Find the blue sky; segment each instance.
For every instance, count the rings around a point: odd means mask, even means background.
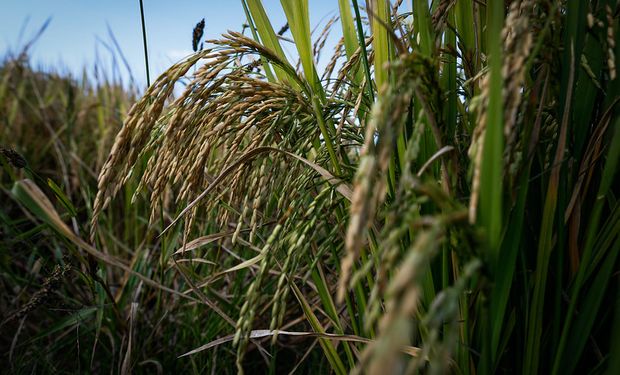
[[[108,31],[108,24],[128,61],[136,81],[143,85],[145,81],[144,61],[139,6],[139,0],[3,0],[0,9],[0,59],[9,51],[15,52],[29,40],[50,16],[52,22],[31,50],[32,65],[46,69],[66,70],[79,75],[85,67],[91,75],[95,61],[102,66],[110,66],[111,56],[102,43],[112,44]],[[191,36],[194,25],[204,17],[206,21],[205,36],[209,39],[216,38],[228,29],[240,31],[245,18],[240,0],[143,0],[147,25],[151,81],[173,63],[191,52]],[[310,25],[325,24],[328,18],[336,14],[338,6],[336,0],[310,0]],[[276,32],[286,22],[278,0],[262,0]],[[292,53],[293,48],[285,43],[283,47]],[[339,26],[334,33],[340,34]]]

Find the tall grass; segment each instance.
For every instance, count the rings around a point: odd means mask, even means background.
[[[76,314],[62,328],[84,326],[93,331],[87,348],[78,349],[94,368],[143,371],[148,367],[199,372],[216,369],[227,372],[284,371],[351,373],[558,373],[619,371],[613,327],[620,325],[617,300],[620,215],[617,199],[620,144],[619,88],[616,70],[619,8],[616,1],[443,1],[425,2],[339,1],[340,29],[327,27],[320,35],[312,35],[307,1],[281,1],[300,63],[290,62],[260,0],[242,0],[251,33],[229,32],[163,73],[130,109],[104,163],[95,165],[99,175],[92,209],[89,244],[82,229],[70,227],[31,182],[17,181],[12,196],[54,231],[92,290],[96,303],[79,311],[91,317],[88,323],[76,323]],[[330,32],[343,34],[324,73],[318,71],[317,57],[322,38]],[[48,184],[61,212],[74,199]],[[180,96],[173,98],[175,84],[187,76],[190,82]],[[6,150],[4,170],[15,179],[10,155]],[[46,280],[55,280],[67,270],[59,268]],[[112,358],[110,363],[98,363],[94,358]]]

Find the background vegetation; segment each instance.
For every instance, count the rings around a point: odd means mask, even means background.
[[[202,41],[201,23],[194,30],[194,54],[165,71],[141,96],[102,74],[97,82],[38,72],[30,67],[27,53],[6,57],[0,69],[0,197],[0,296],[2,361],[11,372],[188,372],[417,373],[620,373],[620,317],[618,163],[620,156],[620,87],[617,76],[620,4],[616,1],[499,1],[455,0],[426,2],[338,1],[339,15],[314,31],[308,21],[308,1],[280,1],[289,23],[276,34],[260,0],[242,0],[247,16],[245,34],[230,31],[219,40]],[[323,51],[329,32],[342,36],[334,51]],[[281,44],[293,43],[300,61],[288,61]]]

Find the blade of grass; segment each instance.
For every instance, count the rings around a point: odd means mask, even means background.
[[[300,304],[309,323],[312,327],[314,331],[320,334],[325,334],[325,331],[303,294],[298,288],[293,281],[289,281],[294,293]],[[342,375],[346,374],[345,368],[332,342],[326,339],[320,339],[319,342],[331,365],[334,372]]]
[[[286,62],[288,61],[280,44],[276,34],[260,0],[243,0],[245,4],[246,4],[261,41],[264,46],[274,52],[282,61]],[[278,66],[273,66],[275,73],[279,81],[288,83],[294,87],[300,89],[295,79],[292,79],[287,72]]]
[[[323,93],[323,89],[321,85],[315,68],[309,20],[308,0],[281,0],[281,5],[284,10],[292,34],[295,42],[295,46],[299,55],[306,79],[309,83],[315,93],[319,94]]]
[[[620,250],[620,241],[617,237],[615,243],[607,255],[595,277],[590,287],[584,291],[584,297],[579,309],[579,313],[571,326],[571,330],[568,334],[566,347],[563,358],[555,363],[562,363],[558,367],[557,373],[573,373],[579,361],[582,357],[583,350],[590,337],[591,331],[596,321],[600,307],[608,289],[609,283],[613,280],[612,275]]]
[[[500,254],[502,261],[497,263],[496,282],[491,295],[492,333],[491,361],[495,364],[497,359],[502,329],[505,323],[506,308],[511,291],[516,267],[518,252],[521,246],[526,205],[529,189],[530,172],[533,160],[530,158],[525,164],[523,173],[517,186],[518,192],[517,200],[511,211],[506,231],[502,239]],[[545,77],[540,101],[532,129],[528,137],[532,137],[533,129],[539,129],[542,121],[542,115],[548,92],[550,78],[547,70],[541,76]]]
[[[501,71],[502,67],[502,57],[501,36],[504,20],[504,7],[502,2],[493,1],[486,4],[489,8],[487,12],[487,33],[489,52],[490,81],[489,100],[487,111],[487,120],[484,140],[480,187],[480,222],[485,229],[491,263],[494,265],[497,259],[499,248],[502,226],[502,165],[504,144],[503,133],[503,106],[502,95],[503,79]]]
[[[281,336],[314,337],[336,341],[351,342],[356,342],[368,344],[373,342],[373,340],[354,335],[336,334],[312,332],[287,331],[285,330],[252,330],[250,333],[250,338],[256,339],[274,336]],[[234,333],[215,340],[195,349],[181,355],[178,358],[189,356],[225,343],[233,341],[234,337]],[[419,355],[421,349],[414,347],[409,346],[402,348],[402,353],[415,357]]]
[[[143,43],[144,54],[145,62],[145,68],[147,84],[147,87],[150,87],[150,73],[148,55],[147,36],[146,29],[146,25],[144,13],[143,0],[139,0],[140,11],[142,31]]]
[[[145,284],[188,299],[195,301],[194,298],[184,295],[184,294],[160,284],[145,276],[136,272],[128,266],[109,254],[101,252],[74,234],[71,230],[62,220],[51,203],[39,188],[31,180],[22,180],[15,183],[12,192],[21,203],[52,228],[71,242],[101,261],[112,266],[118,267],[142,280]]]
[[[614,308],[614,315],[611,332],[620,332],[620,279],[617,279],[616,284],[616,292]],[[611,375],[620,373],[620,356],[616,355],[610,355],[609,362],[606,374]],[[610,349],[609,353],[620,353],[620,335],[611,335],[610,342],[611,340]]]
[[[352,15],[350,0],[338,0],[340,16],[340,21],[343,35],[345,50],[348,60],[354,55],[358,48],[365,49],[365,44],[359,44],[360,42],[356,35],[356,29],[355,22]],[[360,85],[363,78],[363,72],[358,68],[352,76],[353,83]]]
[[[572,97],[574,78],[574,74],[570,74],[568,88],[560,132],[557,144],[553,166],[549,180],[545,199],[537,253],[536,270],[534,276],[534,287],[531,306],[528,318],[524,367],[524,371],[530,373],[537,373],[540,365],[541,343],[544,306],[550,256],[553,249],[553,231],[556,213],[560,174],[566,146],[567,134],[570,112],[570,105]],[[574,60],[571,60],[571,72],[574,73]]]
[[[323,271],[320,263],[320,261],[312,272],[312,277],[314,282],[317,287],[322,304],[325,308],[325,311],[331,319],[337,334],[344,334],[344,330],[342,327],[336,307],[331,294]],[[345,342],[345,351],[351,369],[355,366],[355,362],[350,346]],[[351,316],[351,320],[356,317]]]
[[[372,13],[368,13],[371,21],[371,26],[373,37],[373,42],[375,74],[375,81],[378,93],[382,90],[384,85],[388,84],[389,76],[386,65],[390,60],[390,50],[388,32],[385,25],[391,25],[389,14],[389,7],[386,0],[371,0],[372,8]]]
[[[355,12],[356,18],[356,26],[359,44],[359,48],[361,48],[362,54],[362,58],[364,69],[366,76],[366,87],[370,101],[374,103],[375,98],[374,93],[372,86],[372,81],[370,65],[368,58],[368,54],[366,49],[366,45],[359,6],[356,0],[352,0],[353,6]]]
[[[607,160],[596,197],[597,197],[590,218],[591,218],[586,231],[586,237],[583,254],[578,272],[573,285],[571,298],[560,340],[558,349],[554,363],[552,373],[559,374],[563,365],[564,353],[568,339],[574,329],[572,322],[576,309],[581,289],[585,281],[585,276],[594,248],[595,241],[597,236],[601,214],[607,193],[612,187],[618,168],[620,157],[620,118],[616,118],[614,135],[611,142]],[[585,318],[595,319],[595,316],[589,316]],[[576,353],[570,352],[572,356]]]
[[[330,121],[325,119],[322,110],[326,100],[326,96],[315,69],[313,51],[309,22],[308,0],[281,0],[295,43],[302,65],[305,77],[312,90],[311,95],[311,99],[316,119],[332,162],[334,170],[339,176],[341,173],[340,163],[335,151],[333,136],[335,131],[333,125]]]
[[[241,2],[253,37],[255,41],[260,41],[260,37],[257,33],[257,30],[247,5],[247,1],[243,0]],[[275,82],[276,78],[274,75],[272,68],[267,59],[263,56],[261,56],[262,65],[265,71],[265,75],[269,82]]]
[[[434,44],[434,40],[431,22],[431,16],[428,2],[423,1],[413,0],[412,3],[414,27],[416,40],[419,47],[419,52],[428,57],[433,56]]]

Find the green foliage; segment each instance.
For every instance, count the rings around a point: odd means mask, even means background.
[[[616,71],[620,34],[616,1],[413,1],[408,4],[372,0],[368,10],[356,1],[338,1],[342,37],[324,72],[318,72],[317,55],[334,22],[329,22],[320,36],[312,33],[308,1],[281,1],[299,60],[296,68],[284,54],[282,44],[291,38],[276,34],[260,0],[242,0],[251,36],[230,32],[169,69],[131,106],[134,97],[109,82],[95,85],[31,71],[24,57],[6,61],[0,71],[0,158],[3,207],[0,211],[2,329],[14,333],[1,340],[13,371],[148,371],[155,368],[200,373],[214,369],[220,372],[395,373],[532,373],[617,372],[619,305],[620,205],[618,201],[620,146],[620,87]],[[186,77],[188,84],[178,98],[171,98],[176,83]],[[54,303],[72,307],[70,313],[53,312]],[[79,356],[66,363],[68,348]],[[43,128],[52,136],[40,137]]]

